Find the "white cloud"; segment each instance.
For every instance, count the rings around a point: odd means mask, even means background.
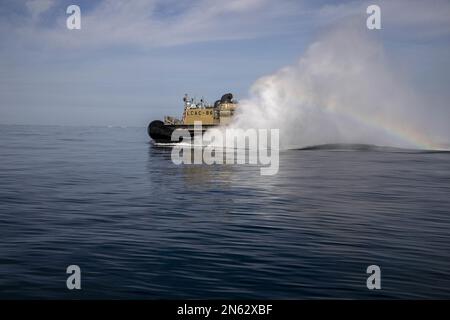
[[[88,11],[81,6],[82,30],[73,32],[65,29],[65,12],[56,18],[56,26],[46,27],[37,24],[35,20],[44,19],[41,14],[50,8],[53,2],[49,0],[35,0],[26,3],[33,18],[25,24],[9,25],[9,34],[15,33],[15,37],[22,41],[59,47],[98,47],[114,45],[133,45],[144,47],[167,46],[208,41],[246,39],[286,32],[286,26],[301,13],[301,3],[293,1],[247,0],[198,0],[190,2],[189,5],[174,1],[148,0],[123,1],[117,0],[103,0],[94,8]],[[167,14],[159,12],[160,7],[173,7],[177,14]]]
[[[33,20],[37,20],[40,15],[48,10],[54,5],[55,1],[53,0],[30,0],[25,3],[25,4],[31,15]]]
[[[26,45],[33,44],[43,47],[78,48],[102,48],[110,46],[133,46],[145,48],[222,40],[250,39],[281,34],[294,34],[314,24],[323,26],[338,24],[357,17],[363,21],[367,18],[365,7],[372,2],[353,1],[336,4],[317,5],[308,1],[274,0],[193,0],[189,2],[183,2],[171,0],[136,0],[132,1],[116,0],[101,0],[93,9],[82,9],[82,31],[68,31],[65,27],[66,13],[62,10],[60,16],[54,16],[55,23],[39,23],[45,19],[49,19],[48,15],[41,15],[55,5],[54,0],[31,0],[26,2],[32,18],[27,22],[6,25],[2,22],[3,36],[17,39]],[[378,1],[382,11],[382,23],[386,35],[405,37],[427,38],[444,35],[450,35],[450,2],[443,0],[425,2],[417,0],[398,0],[396,1]]]
[[[369,4],[376,4],[380,6],[383,27],[389,34],[397,36],[400,35],[406,38],[430,38],[445,35],[450,35],[450,1],[446,0],[431,0],[427,1],[419,0],[383,0],[373,1],[370,0],[366,1],[353,1],[330,5],[325,5],[319,8],[316,13],[317,20],[323,23],[332,22],[337,22],[358,16],[366,20],[366,9]]]

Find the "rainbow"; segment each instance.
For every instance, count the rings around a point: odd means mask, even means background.
[[[435,142],[428,136],[416,128],[406,123],[399,123],[385,117],[381,117],[377,118],[369,117],[358,114],[348,114],[348,115],[362,123],[375,129],[377,129],[404,142],[412,147],[423,150],[449,150],[449,148]]]

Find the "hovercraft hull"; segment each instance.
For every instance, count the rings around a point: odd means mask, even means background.
[[[194,125],[169,125],[159,120],[155,120],[150,123],[147,130],[150,137],[155,143],[162,144],[170,144],[183,142],[181,137],[178,141],[172,141],[172,133],[177,129],[187,129],[193,139],[194,135]],[[216,125],[202,125],[202,134],[210,128],[218,126]]]

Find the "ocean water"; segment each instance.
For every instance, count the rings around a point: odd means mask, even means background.
[[[296,299],[325,298],[450,298],[450,153],[402,150],[364,146],[330,146],[280,152],[280,172],[274,176],[261,176],[256,166],[216,165],[177,166],[170,161],[170,149],[152,146],[144,128],[118,128],[22,126],[0,126],[0,298],[51,298],[74,299],[107,298],[144,299],[167,298],[281,298]],[[68,290],[66,268],[73,263],[81,267],[81,290]],[[381,267],[381,290],[368,290],[366,268],[373,263]]]

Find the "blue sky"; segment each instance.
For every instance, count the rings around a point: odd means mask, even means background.
[[[114,0],[82,1],[30,0],[24,1],[2,0],[0,4],[0,123],[13,124],[110,125],[145,126],[151,119],[162,118],[166,113],[178,116],[182,113],[182,97],[185,92],[212,102],[226,92],[233,92],[237,98],[245,98],[252,84],[258,79],[298,60],[310,44],[323,34],[350,19],[361,21],[361,28],[365,28],[366,8],[371,3],[379,4],[382,11],[382,30],[374,31],[372,36],[382,43],[386,54],[398,72],[403,73],[415,90],[421,90],[439,110],[448,110],[450,74],[450,3],[444,0],[428,1],[364,1],[208,0],[177,1],[171,0],[145,0],[126,1]],[[80,5],[82,30],[66,30],[66,7],[71,4]]]

